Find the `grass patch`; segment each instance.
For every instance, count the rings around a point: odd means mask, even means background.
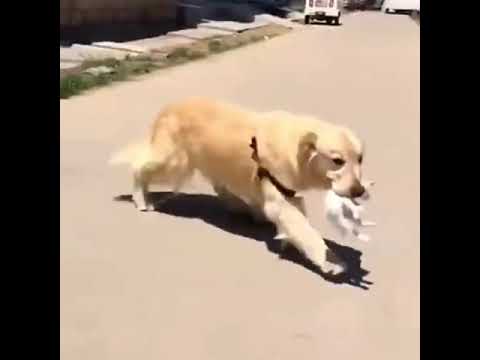
[[[130,76],[148,73],[158,66],[153,61],[147,58],[135,58],[133,59],[126,59],[121,61],[116,59],[94,60],[88,60],[83,63],[78,73],[64,75],[60,80],[60,98],[65,99],[78,94],[86,90],[97,87],[107,85],[113,82],[127,80]],[[89,74],[86,70],[100,67],[103,66],[110,68],[111,72],[95,75]]]
[[[98,60],[85,60],[80,67],[73,70],[60,71],[60,99],[66,99],[90,89],[101,86],[104,86],[114,82],[127,80],[131,77],[149,73],[154,70],[182,64],[191,61],[204,58],[210,55],[220,53],[256,42],[271,38],[285,33],[290,30],[286,28],[278,25],[268,25],[261,28],[254,29],[239,33],[207,40],[201,40],[187,46],[173,48],[164,53],[152,54],[152,56],[140,56],[132,57],[128,56],[123,60],[113,59],[113,58]],[[91,74],[87,72],[87,69],[106,67],[112,71],[107,73]]]
[[[221,39],[213,39],[208,42],[208,48],[211,53],[220,53],[224,51],[228,50],[228,46],[227,46],[223,43]]]
[[[175,48],[170,52],[166,55],[166,61],[172,63],[180,63],[185,62],[191,60],[195,60],[203,58],[209,55],[209,53],[199,42],[190,47],[179,47]]]

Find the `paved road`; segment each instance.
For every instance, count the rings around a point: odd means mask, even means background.
[[[121,84],[61,102],[61,354],[63,360],[202,359],[329,359],[410,360],[419,358],[419,26],[406,17],[366,12],[345,17],[343,27],[316,26],[216,57],[154,74],[144,79]],[[130,192],[130,181],[125,168],[107,168],[106,162],[110,153],[133,137],[142,135],[159,109],[169,101],[197,94],[218,97],[260,110],[283,109],[314,114],[353,127],[367,141],[366,174],[378,183],[368,215],[379,223],[369,244],[345,241],[343,251],[354,260],[360,256],[360,266],[368,271],[361,286],[331,283],[292,261],[279,259],[257,235],[266,229],[246,228],[244,220],[225,216],[213,198],[206,196],[188,196],[164,210],[169,213],[137,213],[130,202],[113,202],[112,197]],[[311,193],[307,198],[312,221],[330,239],[335,240],[335,233],[323,222],[320,194]],[[211,188],[198,178],[184,190],[189,193],[211,194]]]

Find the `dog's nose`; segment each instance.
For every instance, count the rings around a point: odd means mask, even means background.
[[[365,188],[363,185],[359,184],[358,185],[352,188],[351,191],[351,197],[353,198],[357,198],[362,196],[365,192]]]

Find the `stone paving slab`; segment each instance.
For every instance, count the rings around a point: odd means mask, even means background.
[[[198,40],[202,40],[220,36],[230,35],[231,33],[230,31],[226,31],[222,30],[207,28],[202,28],[200,28],[188,29],[170,32],[166,35],[170,36],[174,36],[183,37],[189,39]]]
[[[142,54],[148,53],[148,49],[144,47],[138,46],[132,44],[116,42],[105,41],[101,42],[95,42],[91,45],[98,47],[116,50],[125,51],[133,53]]]

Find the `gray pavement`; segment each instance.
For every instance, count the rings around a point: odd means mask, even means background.
[[[419,64],[419,26],[407,17],[365,12],[346,16],[341,27],[313,26],[270,40],[128,82],[120,83],[60,102],[61,118],[61,359],[68,360],[264,359],[411,360],[419,358]],[[143,135],[157,112],[167,103],[193,95],[213,96],[259,110],[281,109],[312,114],[353,127],[367,142],[365,175],[377,182],[367,217],[378,222],[370,243],[343,242],[352,255],[361,255],[361,267],[369,271],[365,278],[368,290],[347,284],[334,284],[292,261],[281,260],[260,241],[253,240],[255,229],[241,227],[242,219],[229,218],[222,214],[213,198],[197,195],[185,199],[187,208],[171,205],[166,213],[138,213],[130,203],[113,201],[112,197],[130,192],[130,179],[125,168],[108,168],[106,163],[110,153],[131,140]],[[322,217],[322,195],[313,192],[306,197],[312,223],[329,239],[341,242]],[[212,194],[211,188],[199,177],[184,190],[192,194]]]

